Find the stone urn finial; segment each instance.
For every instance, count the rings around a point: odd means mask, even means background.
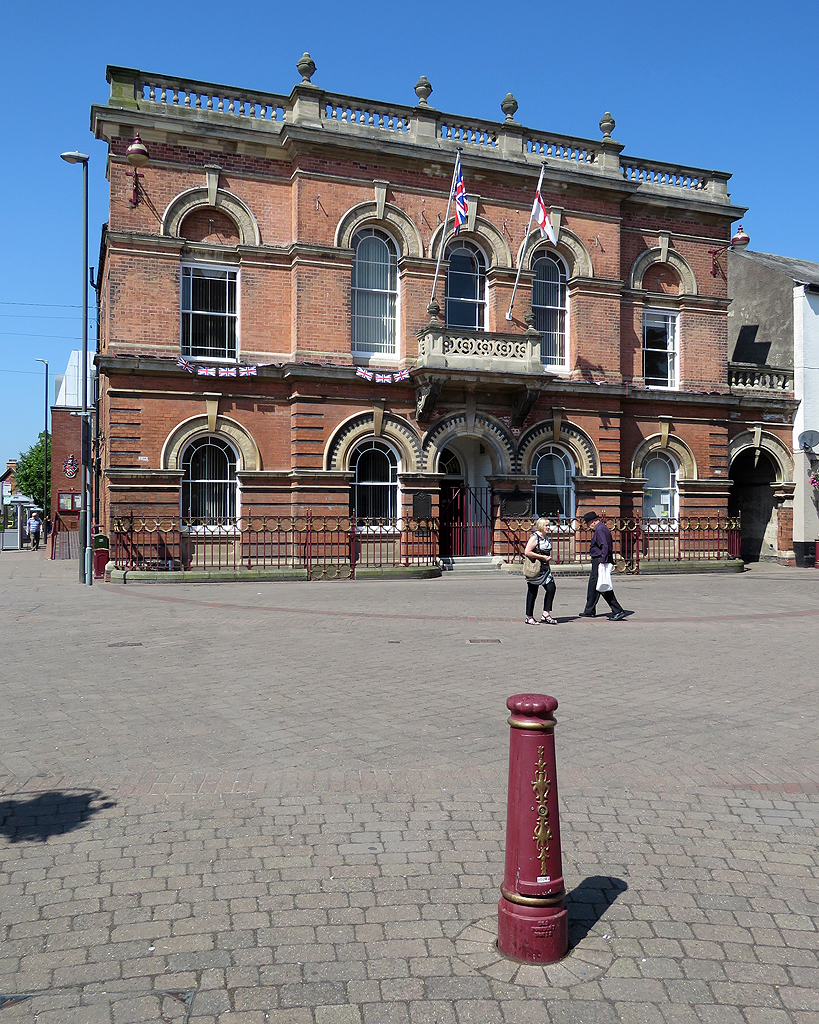
[[[509,92],[500,104],[502,112],[504,113],[506,122],[511,122],[518,108],[518,104],[512,93]]]
[[[439,319],[440,310],[440,306],[437,301],[433,298],[426,309],[428,313],[431,321],[435,321]]]
[[[414,87],[414,90],[418,98],[418,103],[423,106],[428,105],[427,101],[433,90],[431,85],[426,76],[422,75]]]
[[[616,123],[610,112],[606,111],[598,124],[603,134],[604,141],[611,140],[611,134],[615,127]]]
[[[525,314],[523,318],[527,326],[527,333],[533,332],[537,333],[535,327],[535,315],[531,307]]]
[[[305,52],[297,63],[296,67],[298,71],[302,76],[302,84],[311,84],[311,78],[316,70],[316,66],[309,53]]]

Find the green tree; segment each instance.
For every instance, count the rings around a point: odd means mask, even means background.
[[[46,461],[46,453],[50,451],[50,438],[45,432],[41,432],[36,443],[25,452],[20,453],[15,471],[15,483],[18,491],[30,497],[48,513],[50,501],[50,460]],[[44,494],[44,462],[46,462],[46,494]]]

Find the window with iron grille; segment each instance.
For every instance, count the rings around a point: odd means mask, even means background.
[[[677,467],[671,457],[663,452],[654,452],[643,464],[643,474],[647,480],[643,495],[643,517],[650,518],[675,519],[678,513]]]
[[[354,235],[352,245],[355,250],[352,274],[352,354],[379,355],[396,355],[397,252],[396,244],[387,234],[375,229],[363,229]]]
[[[678,387],[678,317],[676,313],[655,311],[646,309],[643,314],[643,376],[647,386],[673,389]]]
[[[445,313],[447,328],[485,329],[486,260],[482,252],[473,243],[456,241],[449,244],[446,250],[445,257],[449,264],[446,276],[445,303]]]
[[[556,368],[566,368],[568,359],[567,344],[567,271],[564,261],[555,253],[546,250],[533,261],[535,276],[532,285],[532,308],[535,319],[534,328],[542,335],[541,346],[541,359],[545,365]]]
[[[194,521],[193,525],[209,526],[229,525],[235,522],[237,511],[237,456],[231,445],[219,437],[208,436],[194,440],[188,445],[182,456],[181,513],[183,518]]]
[[[356,445],[351,455],[349,466],[354,475],[350,493],[350,515],[357,520],[394,519],[398,517],[398,459],[391,447],[380,440],[370,438]]]
[[[181,349],[184,356],[217,360],[237,360],[238,353],[237,271],[199,266],[183,266],[181,282]]]
[[[558,446],[549,445],[539,451],[533,462],[533,470],[536,476],[534,512],[536,516],[556,517],[572,517],[574,513],[574,462],[570,455]]]

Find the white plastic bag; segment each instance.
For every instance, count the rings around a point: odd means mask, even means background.
[[[598,576],[596,590],[601,593],[612,591],[613,587],[611,580],[611,575],[612,565],[609,563],[601,563],[598,567]]]

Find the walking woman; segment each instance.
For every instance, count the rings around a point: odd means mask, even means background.
[[[539,623],[534,616],[535,603],[539,587],[543,586],[545,590],[543,612],[540,623],[556,624],[557,620],[552,617],[551,613],[556,587],[550,567],[552,545],[547,533],[551,525],[549,518],[540,518],[535,522],[534,530],[526,545],[525,556],[541,563],[541,571],[533,577],[527,577],[526,624],[531,625]]]

